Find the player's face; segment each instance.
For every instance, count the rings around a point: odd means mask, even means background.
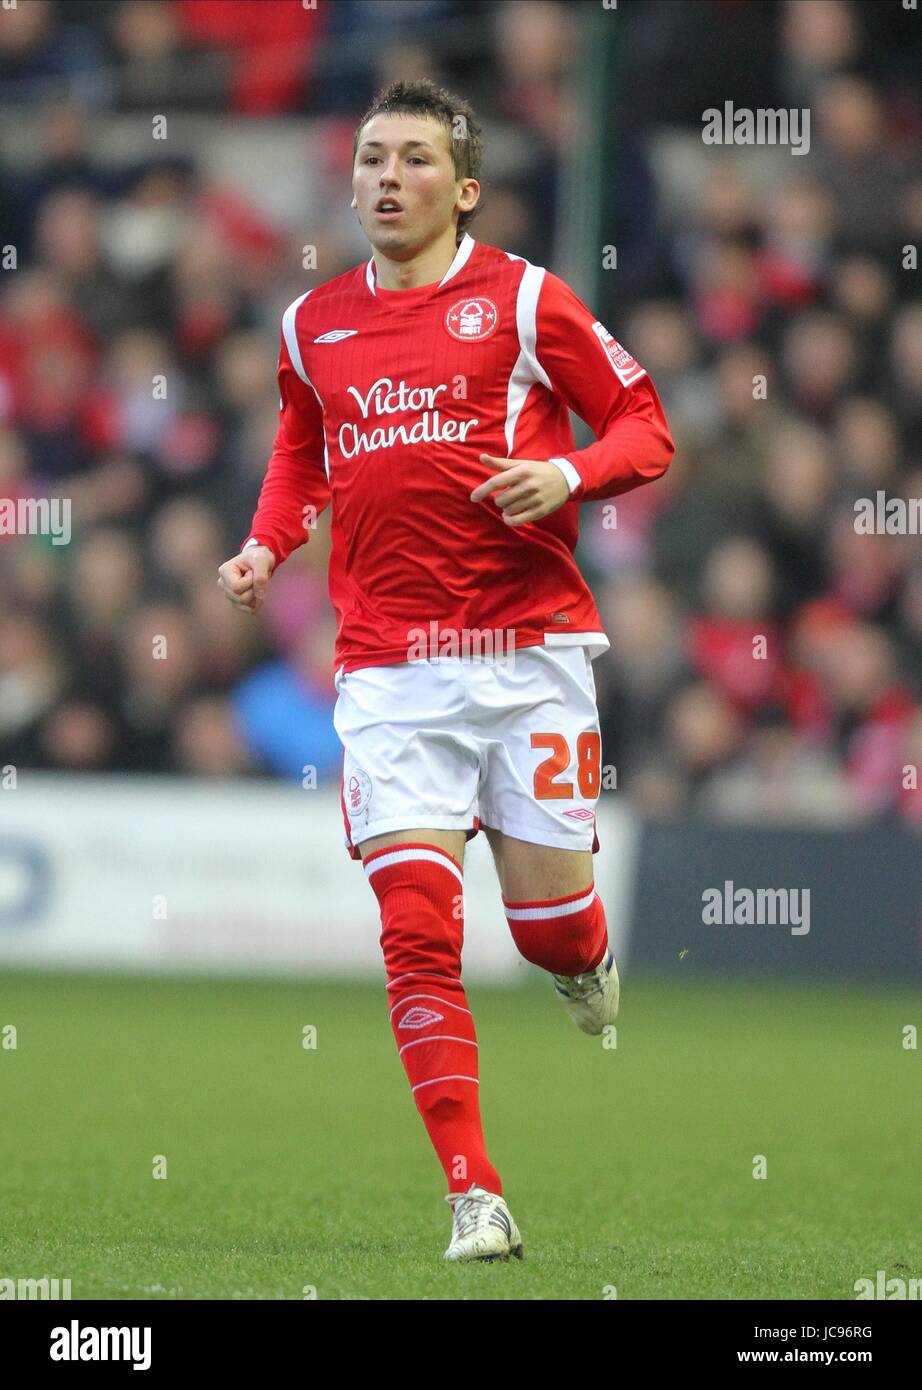
[[[480,189],[474,180],[456,180],[448,130],[433,118],[408,115],[378,115],[369,120],[361,132],[354,165],[352,185],[359,220],[372,246],[392,256],[411,255],[450,228],[454,209],[459,205],[463,211],[473,191],[462,191],[467,184]],[[380,208],[383,199],[392,199],[398,206],[396,212]]]

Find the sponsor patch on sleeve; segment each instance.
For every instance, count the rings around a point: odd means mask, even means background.
[[[613,369],[624,387],[628,387],[646,374],[645,370],[609,332],[598,320],[592,324],[592,329],[598,337],[608,356]]]

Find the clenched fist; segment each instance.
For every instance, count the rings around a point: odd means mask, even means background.
[[[229,600],[234,606],[245,609],[254,614],[261,608],[269,580],[276,565],[275,553],[264,545],[249,547],[219,567],[218,583]]]

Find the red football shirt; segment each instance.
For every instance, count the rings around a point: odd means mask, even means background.
[[[661,404],[650,378],[558,276],[465,234],[441,282],[394,292],[377,286],[374,258],[295,299],[283,315],[279,367],[281,420],[248,540],[270,546],[280,563],[309,537],[310,518],[332,503],[329,587],[338,622],[334,665],[341,670],[404,662],[420,631],[444,634],[489,630],[513,634],[512,645],[587,645],[593,657],[609,646],[589,590],[574,560],[579,501],[614,497],[662,474],[675,452]],[[548,517],[515,529],[504,522],[493,495],[476,505],[469,494],[494,471],[479,461],[480,452],[503,457],[554,460],[568,480],[572,498]],[[576,451],[567,408],[572,408],[598,436],[595,443]]]

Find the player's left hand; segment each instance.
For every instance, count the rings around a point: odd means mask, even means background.
[[[471,502],[479,502],[494,493],[496,505],[502,511],[505,522],[513,526],[519,526],[539,520],[555,511],[569,499],[570,491],[564,475],[556,465],[546,460],[527,460],[491,456],[483,453],[479,456],[481,462],[499,470],[494,476],[477,487],[471,494]]]

